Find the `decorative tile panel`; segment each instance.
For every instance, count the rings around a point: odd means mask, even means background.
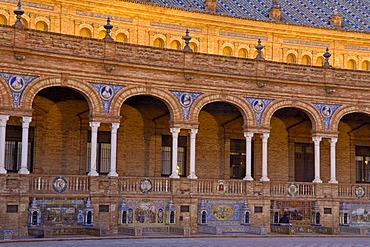
[[[266,108],[272,101],[271,99],[253,98],[245,98],[251,106],[255,114],[256,122],[257,125],[260,125],[262,116],[263,113]]]
[[[17,74],[5,73],[0,73],[0,75],[5,81],[9,87],[10,88],[13,100],[13,105],[18,107],[20,105],[20,101],[24,90],[27,86],[30,83],[37,78],[39,78],[37,76],[33,76]]]
[[[324,125],[325,129],[329,129],[331,119],[332,115],[340,106],[341,105],[333,104],[327,104],[317,103],[313,103],[320,112],[322,117],[324,121]]]
[[[192,92],[174,91],[170,90],[176,97],[179,101],[182,107],[183,118],[186,120],[190,119],[189,118],[189,112],[192,105],[194,101],[195,100],[201,95],[203,94],[201,93]]]
[[[99,94],[101,98],[102,103],[104,112],[109,113],[111,103],[112,99],[117,93],[117,92],[123,88],[124,88],[124,86],[114,85],[105,84],[101,83],[91,82],[89,83],[96,89]]]

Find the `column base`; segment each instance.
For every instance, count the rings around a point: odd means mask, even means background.
[[[266,176],[265,177],[261,177],[260,181],[263,182],[267,182],[271,180]]]
[[[181,177],[177,174],[172,174],[171,173],[170,178],[178,179]]]
[[[30,174],[29,170],[26,168],[21,168],[18,172],[18,174],[23,174],[27,175]]]
[[[250,175],[245,175],[247,176],[243,178],[243,180],[248,181],[254,181],[253,177]]]
[[[98,171],[90,171],[88,174],[88,176],[98,176],[100,175],[96,172]]]
[[[0,168],[0,174],[7,174],[7,170],[4,168]]]
[[[110,171],[108,175],[108,177],[118,177],[118,173],[115,171]]]
[[[327,182],[333,184],[338,184],[338,182],[335,178],[332,178]]]
[[[316,183],[322,183],[322,180],[320,178],[316,178],[311,182]]]
[[[190,179],[197,179],[197,175],[196,177],[195,173],[190,174],[187,178]]]

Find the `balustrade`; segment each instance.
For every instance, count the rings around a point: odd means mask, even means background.
[[[59,184],[55,184],[54,186],[60,186],[59,189],[64,191],[67,193],[74,193],[89,192],[90,188],[89,187],[89,178],[86,176],[63,176]],[[30,186],[29,188],[31,193],[49,193],[56,192],[53,187],[54,180],[59,177],[57,176],[34,175],[30,175]]]
[[[152,193],[171,193],[172,191],[172,184],[171,179],[167,178],[153,178],[149,179],[132,177],[126,177],[124,178],[119,178],[119,190],[120,192],[131,193],[138,193],[147,192],[145,191]]]

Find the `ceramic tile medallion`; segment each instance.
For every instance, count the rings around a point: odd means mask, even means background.
[[[96,89],[100,96],[103,107],[104,112],[109,113],[111,103],[113,98],[124,86],[114,85],[105,84],[101,83],[91,82],[89,83]]]
[[[262,119],[262,115],[267,106],[273,101],[271,99],[253,98],[248,98],[248,97],[244,99],[246,99],[252,108],[255,114],[256,122],[257,125],[261,124]]]
[[[54,190],[55,191],[59,193],[63,193],[66,190],[67,186],[67,181],[64,177],[60,176],[55,177],[52,181],[52,186]]]
[[[32,76],[16,74],[6,73],[0,73],[0,76],[3,78],[10,88],[13,99],[13,105],[15,106],[19,106],[20,102],[23,92],[27,85],[37,78],[39,77],[35,76]]]
[[[364,187],[361,185],[357,185],[354,190],[354,193],[355,197],[359,198],[363,198],[366,194],[366,192],[365,187]]]
[[[324,122],[324,125],[325,129],[329,129],[330,125],[331,118],[333,114],[340,106],[341,105],[333,104],[329,104],[313,103],[320,112]]]
[[[171,91],[176,97],[179,101],[181,105],[182,108],[183,118],[187,120],[188,118],[189,120],[189,114],[191,107],[193,103],[202,93],[191,92],[173,91],[171,89]]]

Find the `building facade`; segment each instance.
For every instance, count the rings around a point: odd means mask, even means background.
[[[102,227],[112,233],[131,233],[140,229],[159,229],[163,226],[172,226],[172,231],[192,234],[202,232],[219,234],[225,231],[265,233],[270,232],[283,214],[288,214],[293,225],[314,226],[335,233],[368,225],[370,169],[368,165],[370,158],[369,106],[368,99],[370,82],[368,32],[300,26],[270,21],[260,21],[175,9],[152,4],[115,1],[112,9],[96,0],[94,4],[46,1],[41,4],[27,2],[20,7],[27,13],[17,17],[23,24],[12,26],[17,21],[10,11],[16,4],[5,0],[1,16],[4,25],[0,25],[0,103],[0,195],[0,228],[13,230],[17,236],[28,235],[31,229],[43,227],[65,228],[82,227]],[[183,51],[186,27],[191,32],[190,48],[198,51]],[[107,35],[109,15],[113,24],[112,39],[103,39]],[[349,66],[352,57],[356,66]],[[235,21],[241,22],[239,27],[234,26]]]

